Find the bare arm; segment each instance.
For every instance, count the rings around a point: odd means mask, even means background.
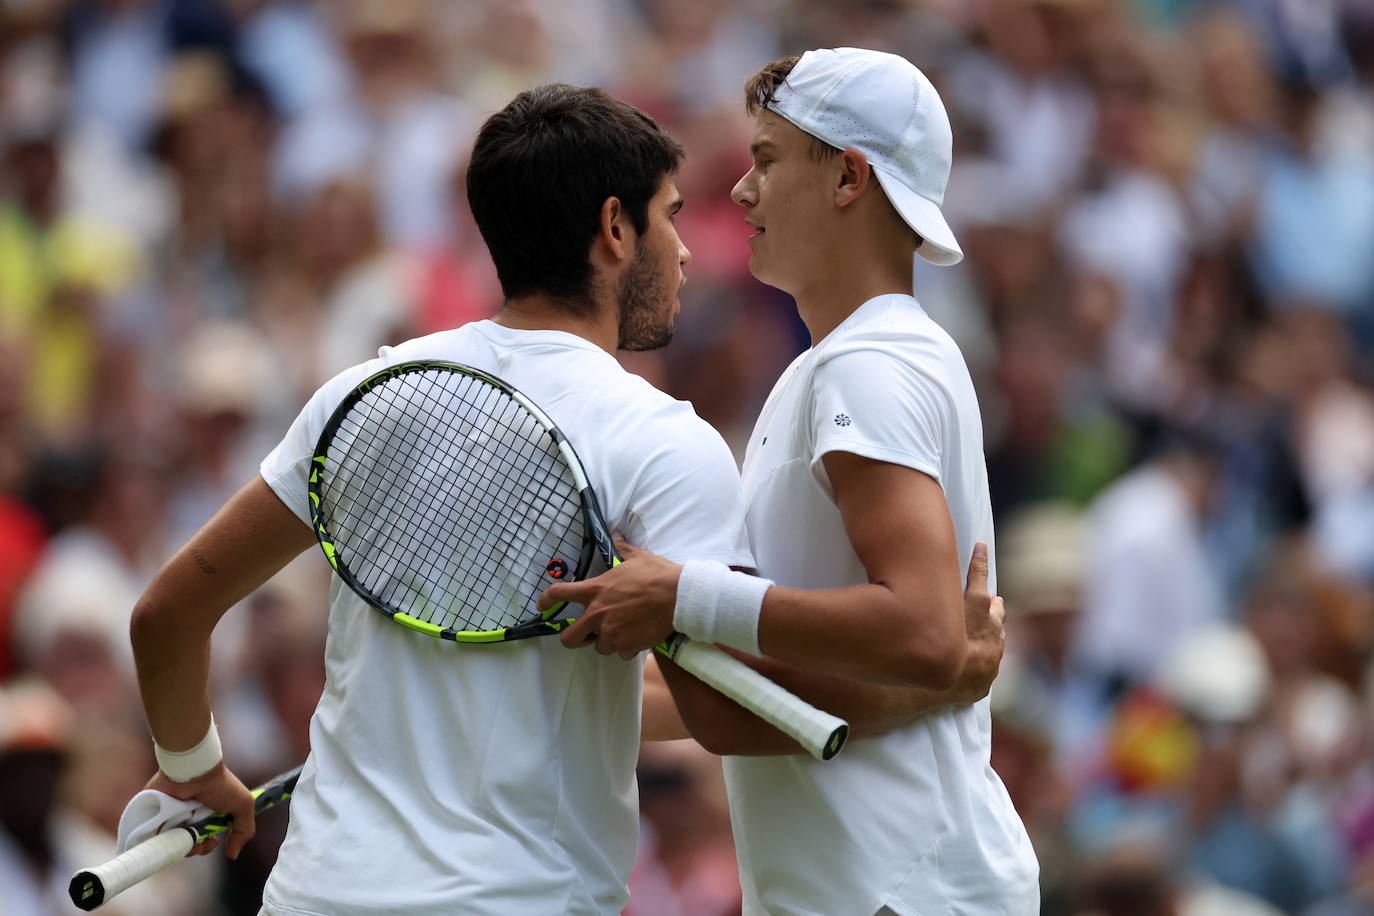
[[[866,571],[868,584],[816,591],[772,586],[764,598],[758,628],[759,647],[767,656],[817,673],[878,683],[939,689],[950,688],[962,673],[967,646],[962,619],[957,544],[943,490],[934,479],[913,469],[834,451],[823,458],[850,543]],[[560,599],[586,605],[581,617],[560,636],[571,648],[594,643],[599,652],[630,657],[662,640],[671,632],[680,566],[647,552],[631,550],[623,564],[595,579],[551,586],[540,599],[543,608]]]
[[[759,647],[766,656],[817,672],[875,682],[941,689],[953,687],[963,669],[967,649],[961,605],[958,554],[953,525],[941,486],[932,478],[912,469],[843,452],[830,452],[823,459],[849,541],[865,569],[869,584],[825,591],[771,587],[765,598],[759,625]]]
[[[669,741],[692,737],[679,712],[677,704],[660,667],[657,663],[658,653],[651,653],[645,662],[643,678],[643,698],[641,728],[641,741]]]
[[[964,597],[964,615],[969,647],[964,668],[954,686],[944,690],[882,686],[813,674],[771,659],[760,659],[733,652],[736,657],[815,705],[843,718],[850,723],[852,739],[882,734],[945,706],[969,704],[986,696],[997,673],[1003,651],[1005,613],[1001,600],[987,594],[987,555],[975,549]],[[791,739],[664,659],[651,658],[646,666],[645,713],[645,740],[665,740],[691,736],[713,753],[735,755],[771,755],[799,753],[803,750]]]
[[[166,563],[139,600],[132,615],[131,636],[141,695],[153,737],[164,748],[175,751],[193,747],[204,737],[210,726],[208,679],[211,632],[225,611],[254,590],[315,541],[311,530],[287,509],[261,478],[255,478],[238,493]],[[180,798],[196,798],[217,809],[235,812],[236,824],[228,849],[234,855],[252,833],[252,804],[246,790],[222,765],[190,783],[173,783],[159,773],[149,785]]]

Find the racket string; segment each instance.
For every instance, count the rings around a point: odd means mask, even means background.
[[[494,500],[478,501],[484,520],[495,523],[484,545],[474,545],[465,539],[465,546],[484,546],[483,555],[493,558],[488,574],[475,583],[465,583],[467,594],[459,596],[473,607],[508,606],[520,598],[506,587],[513,574],[530,568],[532,540],[543,500],[554,494],[549,488],[522,504],[512,499],[514,493],[528,493],[528,487],[503,487],[502,480],[517,479],[523,484],[532,483],[508,458],[515,450],[492,448],[493,433],[517,429],[521,439],[537,441],[543,436],[542,427],[517,404],[497,389],[490,388],[482,404],[476,406],[483,415],[496,421],[482,431],[488,434],[471,439],[475,459],[466,465],[473,473],[460,480],[459,487],[473,487],[468,495],[476,495],[475,488],[480,482],[487,485],[482,494],[502,496],[500,508],[505,508],[508,514],[503,525]],[[555,461],[555,454],[545,451],[540,455],[542,466]],[[491,401],[503,401],[501,415],[495,416]],[[452,414],[441,404],[434,404],[448,421]],[[518,546],[509,538],[513,533],[521,538]],[[503,622],[488,619],[486,629]],[[474,535],[472,525],[459,534]],[[505,545],[490,543],[494,539],[499,540],[505,535]],[[574,519],[570,516],[560,521],[564,527]]]
[[[413,522],[424,517],[424,507],[420,505],[414,487],[403,497],[403,507],[409,514],[412,523],[400,527],[404,540],[388,539],[397,549],[383,559],[378,553],[375,539],[368,544],[371,570],[364,584],[388,606],[419,618],[445,626],[451,621],[441,618],[436,621],[431,599],[432,588],[418,587],[395,574],[398,566],[423,579],[418,570],[404,559],[421,551],[430,565],[440,558],[434,548],[436,540],[422,540],[422,528]],[[373,437],[377,447],[371,455],[374,462],[382,455],[386,469],[398,483],[407,480],[400,472],[408,465],[438,467],[433,455],[425,462],[425,447],[433,445],[433,435],[426,435],[423,440],[416,437],[411,422],[414,418],[414,405],[410,397],[403,397],[405,408],[396,421],[405,424],[404,436]],[[376,423],[381,420],[377,410],[380,399],[372,398],[366,404],[365,421]],[[443,500],[431,518],[453,515],[454,506]],[[368,512],[373,519],[381,516],[374,500],[369,502]],[[408,394],[407,388],[391,387],[388,394],[400,397]],[[448,448],[444,463],[452,463],[454,448]],[[423,430],[429,434],[438,423],[423,423]],[[388,494],[393,500],[398,498],[393,488]],[[379,488],[377,492],[379,501],[384,491]],[[449,603],[441,598],[441,606]],[[434,531],[423,531],[432,536]]]
[[[407,561],[415,555],[417,546],[425,548],[414,526],[403,526],[398,529],[405,540],[399,540],[387,530],[378,527],[377,522],[386,517],[385,495],[397,500],[396,488],[362,487],[367,493],[367,504],[355,519],[372,536],[363,540],[365,549],[350,565],[351,569],[366,569],[359,559],[364,556],[373,557],[371,581],[364,583],[389,606],[397,605],[386,587],[378,588],[377,577],[390,585],[425,579],[420,567]],[[369,440],[365,438],[362,456],[368,460],[362,467],[384,467],[399,485],[407,479],[399,472],[410,459],[410,454],[401,456],[396,448],[386,448],[397,439],[377,436]],[[402,499],[404,506],[414,517],[421,508],[411,487]],[[380,421],[374,409],[375,401],[366,402],[365,422]],[[418,605],[399,609],[420,618],[425,613]],[[397,549],[382,553],[380,539],[384,539]],[[353,443],[357,442],[363,429],[361,422],[355,425]],[[412,452],[415,444],[412,438],[400,439]],[[377,482],[372,478],[363,477],[360,482]],[[401,468],[397,467],[397,457],[404,458]],[[395,422],[408,419],[403,413]],[[402,569],[407,574],[403,577],[397,574]],[[349,458],[356,453],[344,452]]]
[[[548,582],[547,565],[554,558],[572,559],[582,550],[581,506],[571,473],[545,427],[503,390],[461,372],[413,372],[386,380],[364,395],[337,432],[324,470],[321,506],[341,559],[363,586],[391,609],[449,628],[479,630],[496,629],[536,617],[535,600]]]

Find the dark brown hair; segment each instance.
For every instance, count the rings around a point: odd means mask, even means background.
[[[596,233],[601,207],[609,197],[617,197],[639,233],[647,228],[649,203],[665,177],[676,172],[684,154],[682,146],[645,113],[599,89],[550,84],[524,91],[484,123],[475,143],[466,178],[469,207],[492,257],[506,300],[543,292],[579,315],[591,311],[589,250]]]
[[[797,55],[775,60],[766,65],[746,81],[745,90],[745,107],[748,114],[754,117],[777,101],[776,93],[800,59]],[[810,151],[813,159],[823,161],[839,154],[842,150],[811,135],[812,142]]]

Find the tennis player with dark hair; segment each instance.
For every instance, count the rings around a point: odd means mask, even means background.
[[[541,406],[575,443],[610,523],[668,557],[749,565],[736,466],[722,438],[692,411],[621,368],[612,353],[661,347],[669,341],[688,254],[672,223],[682,202],[672,181],[683,149],[645,114],[599,90],[553,85],[524,92],[482,126],[467,175],[471,209],[496,265],[506,301],[494,319],[408,341],[330,380],[313,396],[253,480],[167,564],[135,609],[132,630],[142,692],[162,768],[150,786],[236,814],[237,825],[226,846],[233,856],[253,832],[248,794],[220,760],[206,688],[209,635],[220,614],[314,542],[307,499],[307,476],[317,440],[329,415],[355,385],[391,364],[427,359],[469,364],[507,380]],[[331,593],[326,686],[310,725],[311,752],[293,796],[289,831],[263,897],[270,914],[612,914],[623,909],[638,836],[634,768],[640,731],[641,663],[566,652],[552,640],[537,639],[485,648],[458,647],[396,628],[336,581]]]
[[[306,487],[316,443],[333,410],[355,386],[387,367],[423,359],[468,364],[514,384],[564,430],[586,466],[606,519],[633,541],[671,560],[751,567],[737,469],[722,438],[692,411],[621,368],[612,353],[663,346],[670,339],[688,253],[672,224],[682,201],[672,181],[683,150],[644,113],[597,90],[555,85],[526,91],[484,124],[466,175],[472,212],[493,258],[506,298],[495,318],[403,343],[329,381],[313,396],[254,479],[169,562],[136,607],[132,628],[142,693],[162,769],[149,786],[236,814],[227,852],[234,856],[253,831],[248,793],[221,761],[206,688],[209,635],[222,613],[314,542]],[[567,651],[545,638],[472,649],[421,636],[389,623],[336,579],[330,601],[326,686],[311,723],[311,750],[293,797],[289,831],[265,891],[264,911],[273,914],[610,914],[624,909],[638,831],[634,769],[641,730],[641,661]],[[970,670],[963,683],[943,693],[905,693],[880,709],[890,720],[986,690],[991,673]],[[973,589],[970,608],[988,619],[986,589]],[[1000,643],[990,637],[985,654],[994,669]],[[680,728],[668,710],[657,729]],[[860,709],[863,728],[878,713]]]
[[[760,671],[819,706],[854,679],[943,689],[961,675],[968,653],[960,596],[963,571],[991,561],[975,545],[994,542],[978,403],[962,354],[913,297],[913,253],[941,266],[963,256],[939,209],[951,167],[952,129],[935,89],[916,67],[896,55],[837,48],[772,62],[749,81],[745,98],[755,122],[751,168],[732,191],[750,230],[751,271],[759,280],[792,294],[813,341],[774,386],[749,442],[743,475],[747,522],[759,578],[705,560],[680,564],[625,546],[625,563],[599,578],[551,587],[544,599],[582,602],[588,609],[561,637],[570,647],[594,643],[599,652],[634,655],[675,629],[694,639],[717,642],[756,657]],[[1025,830],[991,765],[989,704],[949,706],[867,740],[853,741],[842,756],[823,766],[793,751],[793,742],[743,711],[721,703],[665,661],[659,664],[690,733],[724,755],[746,913],[839,915],[1038,914],[1038,866]]]

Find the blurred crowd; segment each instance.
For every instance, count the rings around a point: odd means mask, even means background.
[[[980,390],[998,535],[999,589],[1009,604],[1008,651],[993,697],[996,766],[1033,835],[1043,870],[1043,911],[1054,916],[1372,916],[1374,908],[1374,0],[339,0],[0,0],[0,915],[63,914],[67,876],[110,855],[120,810],[154,768],[127,647],[128,612],[159,564],[247,479],[319,382],[383,344],[490,315],[500,293],[462,196],[465,159],[480,121],[523,87],[551,80],[600,85],[651,112],[686,144],[680,233],[694,254],[675,343],[624,362],[697,410],[740,449],[768,387],[808,339],[787,297],[750,279],[742,215],[727,194],[748,163],[741,83],[765,61],[813,47],[852,45],[897,51],[922,67],[941,91],[955,128],[955,166],[944,208],[968,255],[957,268],[916,267],[916,295],[961,344]],[[215,636],[213,697],[230,764],[250,783],[297,763],[308,750],[307,720],[321,689],[327,567],[309,553],[228,615]],[[692,745],[646,746],[641,764],[643,832],[630,912],[636,916],[738,913],[739,899],[718,762]],[[109,905],[105,912],[181,916],[253,914],[285,820],[268,815],[239,863],[214,856],[181,865]]]

